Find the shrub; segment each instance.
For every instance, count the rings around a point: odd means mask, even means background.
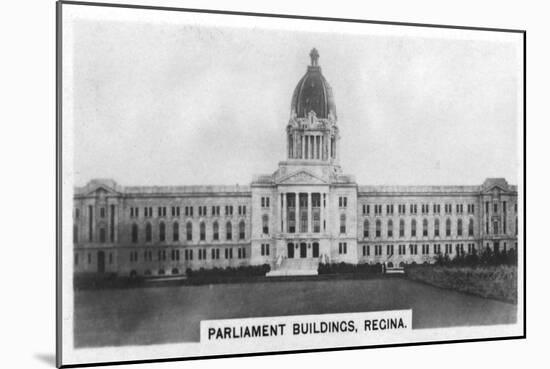
[[[267,263],[262,265],[254,266],[244,266],[234,267],[205,269],[193,270],[189,268],[185,271],[188,279],[198,281],[215,281],[219,280],[222,281],[231,278],[250,277],[265,276],[266,273],[270,271],[270,267]]]
[[[319,274],[348,274],[352,273],[357,274],[378,274],[382,273],[382,265],[380,264],[373,265],[364,263],[362,264],[353,264],[341,262],[342,263],[319,264],[318,271]]]

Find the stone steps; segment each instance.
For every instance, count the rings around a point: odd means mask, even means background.
[[[299,276],[318,275],[318,270],[319,260],[316,258],[285,258],[279,266],[275,266],[271,271],[266,274],[267,277],[288,276]]]

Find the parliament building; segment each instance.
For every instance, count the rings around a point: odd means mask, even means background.
[[[123,186],[110,179],[97,179],[74,189],[73,232],[75,272],[114,273],[123,276],[160,276],[185,275],[186,269],[215,268],[270,264],[271,270],[267,275],[316,275],[319,263],[381,263],[390,268],[412,263],[433,263],[439,254],[452,258],[459,254],[478,253],[483,249],[504,250],[517,247],[518,222],[517,187],[500,178],[488,178],[482,184],[473,186],[373,186],[356,184],[353,176],[343,173],[339,160],[341,138],[333,93],[318,64],[319,54],[314,48],[310,53],[311,63],[292,94],[290,118],[285,128],[286,158],[272,174],[255,176],[248,186]]]

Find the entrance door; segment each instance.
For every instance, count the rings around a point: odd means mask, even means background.
[[[104,273],[105,271],[105,254],[103,251],[99,251],[97,255],[97,269],[98,273]]]
[[[300,246],[300,258],[306,258],[307,256],[307,244],[305,243],[301,243]]]
[[[501,250],[498,249],[500,248],[499,245],[499,241],[494,241],[494,245],[493,250],[496,254],[497,253]]]
[[[319,244],[318,242],[314,242],[312,246],[313,250],[312,249],[312,254],[313,258],[318,258],[319,256]]]
[[[288,243],[287,246],[287,257],[290,258],[294,258],[294,244],[292,243]]]

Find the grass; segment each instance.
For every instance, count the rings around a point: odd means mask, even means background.
[[[171,285],[154,288],[141,288],[75,290],[74,337],[75,347],[88,347],[141,345],[180,342],[199,342],[199,321],[207,319],[219,319],[356,312],[408,309],[413,309],[413,329],[516,323],[517,309],[515,305],[443,289],[401,278],[327,279],[260,281],[249,283],[212,284],[206,285]]]
[[[421,266],[409,267],[406,271],[408,278],[413,280],[427,283],[439,287],[451,289],[472,294],[486,298],[496,299],[517,304],[517,267],[505,265],[495,266],[462,267],[446,266],[433,266]]]

